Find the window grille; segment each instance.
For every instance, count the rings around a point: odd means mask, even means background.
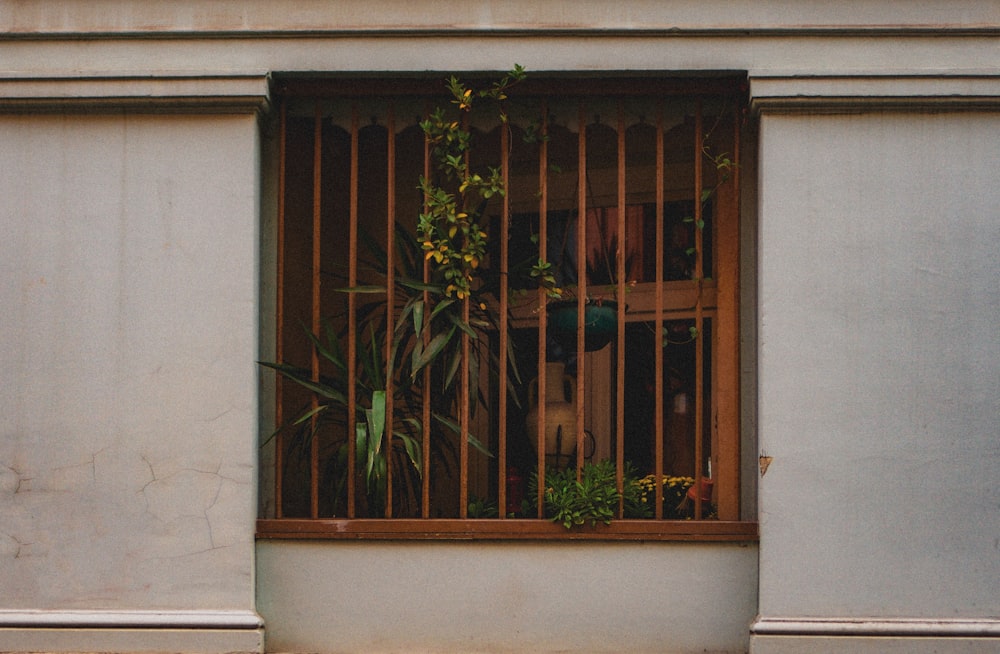
[[[400,308],[413,300],[430,314],[444,297],[411,281],[432,282],[431,261],[414,253],[417,216],[427,207],[418,179],[434,177],[433,150],[419,123],[451,100],[439,79],[284,80],[279,85],[275,360],[301,376],[276,375],[275,513],[258,521],[261,537],[428,538],[605,538],[743,540],[756,534],[755,525],[739,522],[739,159],[744,97],[740,78],[679,79],[652,77],[581,80],[527,79],[510,90],[503,121],[489,111],[463,119],[474,143],[467,162],[472,171],[497,167],[506,192],[489,199],[482,217],[489,244],[476,297],[456,300],[464,323],[478,325],[476,332],[457,331],[458,369],[426,366],[413,379],[399,376],[405,365],[389,357],[395,332],[417,319]],[[610,461],[618,494],[637,478],[688,477],[678,488],[662,482],[647,485],[645,510],[637,513],[620,497],[610,523],[568,529],[548,519],[547,482],[602,460]],[[386,432],[377,442],[385,468],[373,493],[368,445],[357,432],[371,400],[361,381],[367,374],[383,377]],[[541,444],[553,412],[573,408],[556,432],[567,454],[532,445],[526,434],[534,428]],[[565,297],[555,300],[526,272],[525,261],[550,263]],[[595,342],[585,328],[592,307],[612,308],[609,337]],[[332,375],[344,380],[337,404],[313,388]],[[436,405],[442,375],[457,381],[450,406]],[[554,317],[556,305],[568,305],[571,327],[564,333]],[[411,438],[391,437],[394,422]],[[417,349],[433,347],[426,336]]]

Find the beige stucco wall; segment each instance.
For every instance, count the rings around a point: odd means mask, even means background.
[[[735,652],[746,650],[749,626],[756,612],[756,545],[719,544],[709,548],[695,544],[661,543],[359,543],[261,542],[257,550],[261,585],[258,608],[267,618],[269,651],[384,652]]]
[[[180,0],[172,3],[43,1],[0,5],[0,268],[0,367],[7,376],[0,390],[0,651],[244,651],[262,648],[259,612],[275,647],[314,651],[526,649],[737,651],[1000,651],[997,533],[1000,414],[997,184],[1000,89],[1000,8],[987,0],[823,3],[764,0],[736,9],[724,2],[390,2]],[[550,72],[746,70],[759,131],[759,173],[747,174],[747,215],[759,225],[757,283],[747,315],[748,379],[759,379],[756,408],[746,419],[746,460],[774,458],[759,484],[760,546],[713,544],[253,543],[258,465],[258,319],[268,311],[270,287],[256,273],[270,258],[268,210],[274,199],[257,144],[266,140],[267,74],[350,71],[495,70],[515,63]]]
[[[254,623],[255,403],[257,208],[258,200],[257,125],[254,116],[0,115],[4,162],[0,169],[0,246],[2,326],[0,365],[6,372],[0,395],[0,586],[7,620],[28,619],[25,612],[49,610],[52,623],[75,621],[77,611],[98,610],[92,620],[127,623],[130,611],[161,611],[177,623],[211,622],[227,611],[234,625]],[[0,650],[46,649],[45,645],[0,629]]]
[[[1000,193],[994,172],[1000,165],[1000,115],[992,113],[873,112],[856,115],[764,115],[761,128],[759,435],[761,451],[773,458],[767,473],[759,482],[761,535],[760,608],[765,632],[770,618],[841,619],[996,618],[998,611],[1000,509],[1000,364],[998,260],[1000,249]],[[905,630],[906,625],[889,623],[879,628]]]

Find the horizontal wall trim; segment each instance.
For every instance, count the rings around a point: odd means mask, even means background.
[[[631,37],[657,38],[710,37],[728,38],[767,37],[781,38],[798,37],[957,37],[1000,37],[1000,26],[940,25],[850,25],[840,26],[830,25],[775,27],[691,27],[668,25],[651,27],[603,26],[465,26],[447,27],[414,25],[410,26],[364,26],[321,29],[312,28],[290,29],[177,30],[166,28],[143,30],[125,30],[8,32],[0,37],[0,41],[59,40],[154,40],[308,39],[359,37],[375,38],[474,37],[480,38]]]
[[[916,31],[940,32],[997,30],[997,15],[992,0],[966,0],[946,9],[927,2],[882,2],[866,0],[852,2],[850,12],[829,3],[790,3],[786,0],[755,0],[734,11],[730,2],[695,0],[629,0],[619,3],[575,3],[522,0],[482,3],[447,0],[400,3],[395,0],[372,0],[331,4],[328,0],[243,0],[237,3],[173,0],[169,3],[138,3],[127,0],[92,0],[86,3],[70,0],[41,3],[7,3],[13,6],[0,9],[0,22],[7,27],[1,38],[63,38],[67,35],[133,34],[162,39],[164,34],[301,34],[305,35],[371,32],[461,32],[475,34],[486,32],[586,32],[608,28],[623,31],[655,31],[671,33],[726,32],[740,35],[759,32]]]
[[[0,78],[0,111],[13,112],[36,111],[112,110],[197,111],[236,113],[250,113],[266,110],[269,104],[269,78],[267,74],[241,76],[189,76]]]
[[[183,76],[16,78],[0,78],[0,112],[89,111],[128,111],[235,113],[253,113],[267,110],[270,105],[270,77],[266,74],[240,76]],[[876,109],[927,110],[1000,110],[1000,76],[979,75],[883,76],[750,76],[751,107],[758,113],[822,112],[858,112]]]
[[[148,629],[152,628],[171,629],[192,629],[255,630],[263,627],[263,619],[253,611],[220,610],[216,611],[179,610],[173,611],[142,610],[128,611],[98,610],[0,610],[0,629],[10,628],[81,629]]]
[[[1000,76],[984,75],[943,75],[883,76],[860,75],[852,76],[750,76],[751,107],[758,113],[814,112],[819,111],[852,112],[880,109],[901,109],[924,110],[974,109],[993,110],[1000,109]]]
[[[917,637],[995,638],[1000,636],[1000,619],[940,619],[922,618],[900,619],[860,618],[761,618],[751,626],[751,633],[756,635],[777,636]]]

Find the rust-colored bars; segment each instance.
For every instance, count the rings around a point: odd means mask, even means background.
[[[284,286],[285,246],[287,137],[287,99],[282,99],[279,109],[280,132],[279,137],[278,189],[276,249],[276,256],[275,361],[284,362]],[[284,516],[282,495],[284,458],[284,435],[281,429],[284,419],[283,378],[282,374],[275,374],[275,486],[274,490],[275,510],[275,517],[280,519]]]
[[[655,156],[655,227],[656,239],[655,290],[654,385],[654,446],[655,502],[654,517],[658,520],[663,519],[664,431],[664,347],[662,342],[664,327],[663,313],[664,297],[665,218],[664,213],[664,159],[663,103],[661,99],[657,104]]]
[[[311,329],[313,334],[320,333],[321,307],[321,278],[322,190],[322,105],[317,100],[314,112],[314,140],[313,183],[311,307]],[[319,518],[319,501],[320,447],[316,413],[310,419],[311,438],[310,445],[310,513],[313,518]],[[320,374],[318,350],[313,346],[311,357],[311,379],[318,383]],[[311,400],[311,406],[314,411],[318,406],[318,396],[314,393]]]
[[[587,128],[584,102],[580,101],[578,113],[578,176],[577,241],[576,245],[577,259],[577,327],[576,340],[577,368],[576,391],[576,464],[578,482],[582,477],[585,444],[584,440],[585,382],[585,314],[587,298],[586,242],[587,212],[587,150],[586,146]],[[539,442],[544,442],[540,435]]]
[[[537,431],[538,435],[536,451],[537,489],[536,495],[537,517],[544,518],[546,418],[546,399],[547,319],[546,308],[548,300],[546,290],[540,286],[538,293],[538,324],[537,399]],[[547,260],[548,242],[548,106],[544,99],[541,106],[541,131],[542,137],[539,143],[539,255]]]
[[[470,404],[471,400],[470,385],[470,370],[469,359],[471,351],[469,334],[463,329],[460,338],[460,344],[462,355],[462,362],[460,367],[459,412],[460,435],[459,442],[459,481],[460,485],[459,494],[459,516],[465,520],[468,516],[469,443],[470,423]],[[470,299],[467,294],[462,300],[462,320],[466,326],[470,323]],[[470,151],[466,149],[464,157],[466,176],[470,174]],[[465,129],[469,129],[469,117],[466,112],[462,117]]]
[[[626,272],[625,267],[626,233],[626,134],[623,101],[618,99],[617,138],[617,243],[615,255],[616,273],[617,324],[616,355],[615,427],[616,483],[619,494],[618,516],[622,518],[624,507],[624,483],[625,383],[625,312]]]
[[[704,410],[704,322],[702,301],[704,246],[703,232],[704,218],[702,193],[703,187],[703,105],[699,97],[695,119],[694,170],[694,235],[696,255],[694,270],[695,282],[698,290],[695,309],[695,327],[697,336],[694,342],[695,350],[695,464],[694,468],[695,476],[694,518],[699,521],[702,517],[702,501]]]
[[[431,437],[431,369],[428,364],[422,371],[421,424],[421,448],[422,452],[421,463],[421,514],[423,518],[430,518],[430,475]],[[429,139],[425,133],[423,152],[423,176],[425,180],[430,180],[431,172],[431,145]],[[430,292],[425,288],[422,293],[425,320],[430,320],[430,305],[431,299]],[[424,256],[422,268],[422,279],[425,284],[429,283],[430,277],[430,264],[428,259]],[[422,344],[426,349],[430,341],[430,332],[427,323],[423,323]],[[428,206],[426,194],[423,201],[423,210],[427,212]],[[429,116],[430,110],[426,109],[424,114]]]
[[[357,442],[355,430],[355,424],[357,420],[357,386],[354,381],[357,376],[357,297],[355,293],[348,293],[347,340],[347,402],[345,428],[348,452],[347,497],[347,518],[354,518],[356,514],[357,471]],[[348,286],[352,288],[357,285],[358,231],[359,153],[359,111],[356,103],[353,103],[351,113],[349,192],[349,239]]]
[[[462,358],[460,380],[460,445],[460,494],[459,503],[460,517],[464,519],[468,517],[469,443],[471,393],[470,388],[470,370],[469,359],[471,350],[469,334],[462,329],[461,342]],[[467,296],[462,299],[462,319],[467,326],[470,318],[470,298]]]
[[[386,235],[386,321],[385,350],[384,354],[386,362],[385,389],[385,413],[383,450],[385,458],[386,483],[385,518],[391,518],[393,513],[393,470],[394,384],[393,337],[395,329],[395,197],[395,183],[396,153],[395,142],[396,138],[394,108],[390,101],[387,110],[387,135],[386,156],[387,160]]]
[[[588,428],[597,430],[599,456],[613,458],[618,488],[624,491],[628,439],[625,433],[629,363],[633,350],[632,329],[647,325],[654,331],[654,353],[649,365],[654,377],[652,416],[642,424],[656,435],[638,462],[657,477],[653,518],[662,522],[672,507],[664,505],[663,478],[677,472],[670,464],[672,454],[693,467],[694,484],[690,496],[695,520],[718,516],[725,523],[740,519],[739,271],[740,140],[742,127],[739,109],[730,115],[725,101],[722,119],[715,114],[721,99],[715,89],[685,90],[656,98],[645,89],[646,100],[634,101],[628,94],[606,100],[617,105],[617,163],[611,163],[612,140],[606,149],[597,146],[596,134],[608,131],[591,112],[606,99],[594,101],[593,88],[574,87],[578,92],[557,99],[566,105],[566,125],[557,127],[547,113],[554,100],[538,94],[539,133],[529,166],[537,166],[538,198],[501,194],[502,206],[491,212],[491,238],[498,238],[489,263],[500,279],[508,279],[512,243],[519,243],[517,230],[538,219],[538,255],[545,262],[554,238],[548,218],[577,221],[568,248],[576,251],[576,287],[568,289],[577,309],[575,367],[575,462],[578,479],[592,448]],[[409,468],[401,468],[402,449],[393,456],[393,415],[404,409],[398,398],[393,408],[393,384],[399,384],[399,357],[389,360],[402,297],[396,214],[420,200],[407,198],[402,166],[410,162],[419,167],[419,145],[412,156],[398,136],[393,110],[401,116],[424,101],[392,90],[380,99],[371,94],[353,96],[339,89],[321,97],[281,96],[278,104],[277,166],[275,357],[280,362],[301,344],[287,323],[298,314],[317,337],[327,326],[321,322],[329,297],[327,270],[332,264],[331,232],[344,227],[329,220],[346,221],[348,260],[343,262],[347,287],[368,283],[359,250],[364,248],[365,206],[382,206],[387,213],[370,224],[389,258],[385,272],[387,325],[383,344],[386,402],[382,448],[390,480],[383,479],[386,507],[368,505],[364,499],[363,476],[356,472],[360,453],[354,428],[364,399],[354,381],[361,371],[358,317],[367,307],[362,294],[346,293],[343,313],[336,324],[346,339],[346,447],[347,453],[346,506],[342,495],[329,499],[323,473],[332,437],[319,429],[318,416],[341,418],[316,412],[302,431],[309,439],[301,460],[293,460],[288,433],[275,432],[274,509],[266,513],[284,520],[290,512],[320,523],[333,506],[338,520],[386,516],[386,523],[406,523],[411,514],[400,505]],[[500,283],[495,334],[491,334],[492,354],[486,343],[458,332],[461,363],[454,371],[457,390],[458,465],[451,467],[440,491],[431,492],[437,479],[431,479],[433,379],[440,369],[424,366],[422,407],[405,418],[422,417],[420,489],[405,500],[418,499],[420,509],[411,515],[428,520],[437,513],[467,519],[469,497],[486,487],[505,519],[509,502],[517,500],[508,485],[511,464],[520,466],[513,425],[520,414],[509,405],[512,395],[508,385],[516,363],[531,361],[535,364],[538,431],[536,517],[544,518],[545,464],[553,461],[545,455],[546,384],[547,304],[551,301],[542,287],[528,309]],[[596,278],[587,272],[587,251],[595,239],[617,238],[613,262],[617,333],[612,348],[596,356],[586,351],[586,320]],[[663,349],[663,330],[681,319],[693,327],[694,341],[674,350],[685,353],[684,386],[691,384],[691,423],[682,430],[694,441],[681,442],[674,452],[664,434],[670,427],[670,348]],[[693,252],[690,283],[672,279],[669,251],[673,212],[692,198],[692,227],[683,226]],[[504,186],[523,191],[522,165],[513,132],[502,126],[494,136]],[[655,163],[651,162],[654,143],[633,149],[631,106],[647,103],[646,116],[655,112]],[[499,377],[489,376],[488,416],[473,418],[479,379],[475,356],[491,356],[499,366]],[[387,121],[387,142],[372,154],[375,176],[366,180],[366,141],[362,114],[372,109],[374,124]],[[628,251],[636,247],[630,214],[643,204],[643,229],[645,266],[638,280],[630,274]],[[528,353],[523,360],[511,358],[519,329],[537,325],[537,354]],[[275,423],[278,428],[288,419],[292,405],[284,406],[285,394],[292,396],[290,383],[279,374],[275,378]],[[472,434],[483,430],[497,458],[482,466],[472,458]],[[321,350],[314,347],[305,373],[315,382],[328,372]],[[587,399],[595,382],[602,384],[600,416],[594,417],[593,401]],[[433,168],[431,144],[424,140],[423,175],[429,177]],[[681,155],[671,143],[685,132],[680,170],[674,170],[672,155]],[[462,297],[461,315],[466,322],[478,308]],[[423,291],[425,320],[430,315],[434,294]],[[337,126],[349,119],[349,155],[344,155],[347,139]],[[712,156],[731,151],[733,164],[720,164]],[[686,108],[684,122],[678,122],[671,101]],[[423,259],[423,280],[430,282],[433,265]],[[303,398],[315,410],[324,401],[321,395]],[[524,530],[520,520],[503,520],[514,533]],[[552,133],[566,134],[566,140],[547,140]],[[424,108],[429,110],[435,101],[429,93]],[[301,485],[291,486],[292,474],[298,475]],[[693,168],[685,169],[693,148]],[[554,162],[568,174],[556,175]],[[615,226],[608,223],[611,213],[618,217]],[[647,141],[654,132],[644,125]],[[401,532],[420,528],[400,526]],[[381,240],[384,221],[387,241]],[[350,158],[349,174],[343,158]],[[453,431],[444,435],[454,443]]]
[[[498,515],[502,518],[506,517],[507,496],[506,487],[507,453],[507,401],[509,300],[507,279],[509,279],[509,234],[510,212],[509,187],[510,177],[510,141],[509,126],[504,123],[501,127],[501,159],[500,163],[504,192],[502,196],[500,239],[500,279],[504,281],[499,286],[499,332],[498,437]]]

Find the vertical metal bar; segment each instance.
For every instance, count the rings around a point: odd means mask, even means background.
[[[470,372],[469,359],[471,352],[469,334],[463,330],[460,339],[462,358],[459,395],[460,399],[459,415],[460,429],[460,475],[459,512],[460,518],[464,519],[468,518],[468,461],[470,409]],[[470,301],[467,295],[462,301],[462,320],[467,326],[470,319]],[[464,154],[465,168],[467,172],[470,167],[470,153],[467,149]],[[464,128],[468,129],[469,118],[467,113],[462,116]]]
[[[469,364],[470,350],[470,336],[463,330],[461,336],[462,362],[461,366],[460,411],[460,516],[463,520],[468,517],[468,471],[470,404],[470,368]],[[466,325],[470,322],[470,300],[467,295],[462,301],[462,319]]]
[[[664,433],[664,347],[662,342],[664,326],[663,314],[664,294],[664,258],[665,254],[664,197],[664,150],[663,105],[661,99],[657,108],[656,130],[655,197],[656,205],[655,228],[656,232],[655,299],[655,322],[654,359],[655,380],[654,387],[655,479],[655,519],[663,519]]]
[[[431,436],[431,371],[430,366],[425,366],[423,370],[422,394],[421,435],[422,460],[421,481],[421,514],[423,518],[430,518],[430,476]],[[423,175],[425,180],[430,180],[431,172],[431,150],[429,138],[425,135],[423,157]],[[428,321],[431,315],[430,306],[431,299],[429,291],[425,289],[422,294],[422,300],[424,307],[424,320]],[[425,284],[429,283],[430,277],[430,265],[426,256],[423,260],[422,273],[422,279]],[[425,349],[430,341],[430,332],[425,321],[423,326],[424,331],[421,337]],[[427,197],[424,197],[424,211],[428,210]],[[427,108],[425,116],[431,112]]]
[[[508,353],[508,319],[509,307],[508,284],[503,282],[500,286],[499,309],[499,350],[498,445],[498,513],[501,518],[506,517],[507,437],[507,399]],[[500,241],[500,280],[508,280],[508,273],[510,208],[509,197],[510,166],[509,157],[509,125],[505,123],[501,125],[501,173],[505,191],[502,198]]]
[[[577,308],[577,327],[576,342],[577,346],[576,413],[576,422],[577,480],[581,480],[584,461],[584,441],[585,375],[585,312],[587,297],[587,286],[586,263],[587,255],[586,238],[587,216],[587,161],[586,139],[587,133],[584,101],[579,103],[578,120],[578,183],[577,266],[578,287]]]
[[[394,260],[395,210],[395,126],[393,106],[390,102],[387,113],[387,179],[386,256],[387,260],[386,281],[387,296],[385,350],[386,363],[385,390],[386,395],[385,404],[384,452],[386,467],[386,495],[385,518],[393,518],[393,449],[394,407],[393,403],[394,387],[393,381],[394,363],[392,356],[392,344],[395,327],[395,264]]]
[[[702,518],[702,503],[704,404],[704,325],[702,299],[703,277],[703,216],[701,195],[703,187],[702,172],[703,137],[703,125],[702,102],[699,97],[695,122],[694,165],[694,196],[695,244],[696,256],[694,273],[697,290],[695,313],[695,327],[697,331],[697,337],[695,341],[695,474],[695,520]]]
[[[357,419],[357,387],[355,381],[357,374],[357,297],[355,293],[348,293],[347,342],[347,408],[345,425],[348,450],[347,495],[347,517],[352,519],[356,516],[357,446],[355,427]],[[352,107],[351,129],[350,138],[351,142],[350,157],[348,287],[357,286],[358,228],[359,149],[359,115],[358,108],[355,103]]]
[[[284,362],[284,287],[285,241],[286,181],[287,147],[287,100],[282,99],[279,111],[280,130],[279,139],[278,199],[277,216],[276,257],[275,358],[276,362]],[[283,517],[283,500],[282,496],[284,457],[284,434],[280,429],[284,420],[283,376],[278,373],[275,377],[275,426],[276,430],[275,445],[275,486],[274,490],[275,508],[275,516],[279,519]]]
[[[618,516],[622,517],[624,508],[623,487],[624,477],[625,351],[625,309],[626,273],[625,266],[626,238],[626,149],[624,107],[623,102],[620,98],[618,102],[617,147],[617,226],[616,272],[617,286],[616,290],[617,306],[616,377],[616,429],[616,484],[620,496],[619,503]]]
[[[547,316],[546,312],[547,296],[545,288],[538,288],[538,322],[537,401],[537,431],[539,435],[536,456],[537,484],[536,502],[538,519],[544,517],[545,460],[546,424],[546,402]],[[543,100],[541,110],[541,125],[542,137],[539,144],[539,256],[547,261],[548,236],[547,219],[548,197],[548,103]]]
[[[321,261],[322,144],[322,116],[321,105],[318,100],[315,105],[314,126],[313,196],[312,253],[311,307],[311,329],[313,334],[318,334],[320,330],[321,300],[320,289],[321,279],[320,275]],[[311,472],[310,495],[311,515],[314,519],[319,517],[319,435],[317,431],[317,419],[314,414],[311,420],[312,437],[310,451],[310,462]],[[317,349],[313,346],[311,360],[311,377],[314,382],[319,381],[319,359]],[[311,402],[313,410],[318,406],[318,397],[314,392]]]

